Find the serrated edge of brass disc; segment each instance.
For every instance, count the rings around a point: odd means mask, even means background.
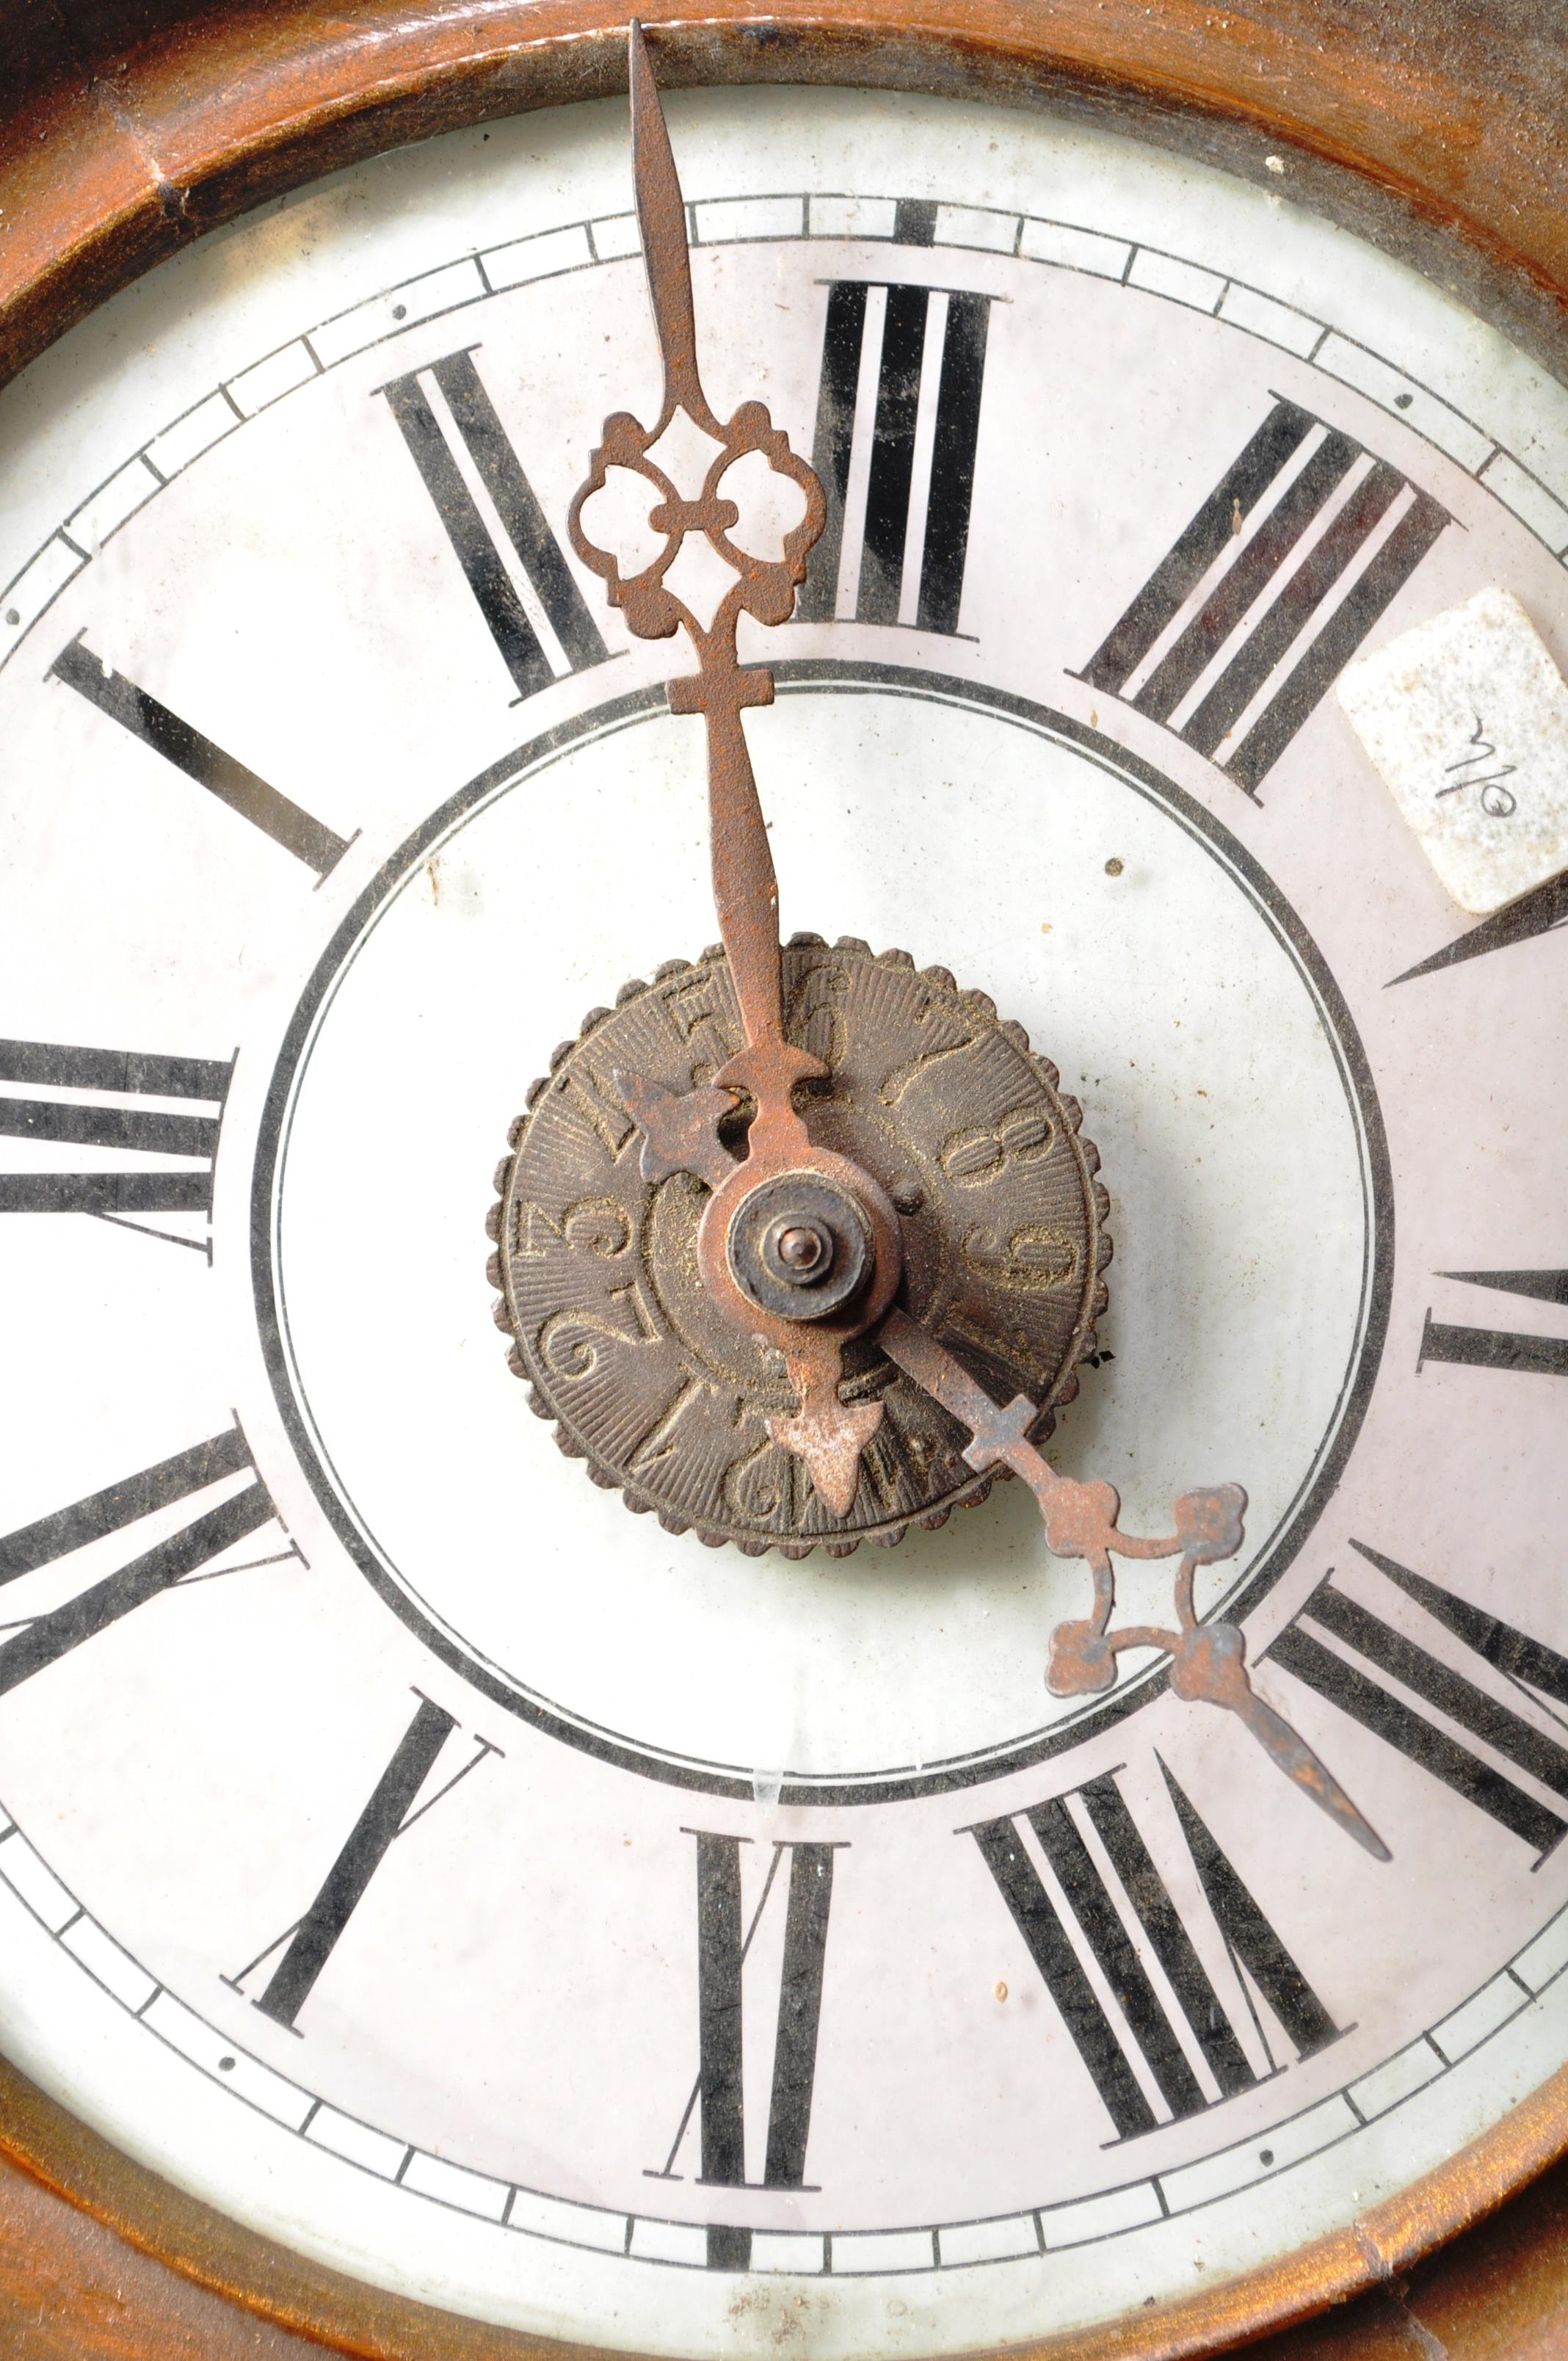
[[[544,1398],[527,1370],[508,1305],[500,1267],[501,1221],[510,1178],[533,1109],[556,1070],[615,1010],[599,1005],[587,1013],[577,1035],[555,1046],[547,1072],[529,1084],[522,1111],[508,1128],[509,1152],[497,1167],[492,1182],[498,1193],[484,1224],[492,1249],[485,1265],[488,1282],[496,1292],[491,1312],[497,1327],[512,1339],[506,1357],[509,1368],[524,1385],[528,1407],[549,1425],[563,1455],[584,1462],[584,1474],[600,1488],[617,1490],[632,1514],[655,1514],[663,1529],[674,1534],[690,1533],[707,1547],[733,1546],[747,1556],[761,1557],[772,1550],[798,1562],[820,1548],[830,1557],[844,1558],[862,1545],[894,1548],[914,1526],[934,1531],[945,1524],[955,1509],[976,1507],[988,1497],[994,1480],[1013,1475],[1004,1465],[987,1471],[942,1508],[893,1521],[874,1532],[806,1540],[742,1539],[663,1510],[654,1500],[633,1491],[576,1438],[560,1411]],[[813,932],[795,932],[782,949],[838,950],[881,965],[910,970],[978,1005],[1025,1058],[1058,1101],[1095,1212],[1098,1237],[1093,1289],[1087,1314],[1070,1340],[1058,1377],[1032,1427],[1033,1440],[1043,1444],[1054,1433],[1057,1413],[1078,1397],[1081,1363],[1097,1349],[1096,1323],[1107,1309],[1109,1291],[1104,1275],[1114,1248],[1107,1226],[1110,1206],[1097,1147],[1082,1132],[1082,1111],[1078,1099],[1061,1090],[1059,1072],[1051,1059],[1034,1049],[1021,1023],[998,1016],[994,1001],[982,991],[960,988],[948,970],[937,965],[917,969],[912,955],[896,949],[875,953],[863,939],[842,935],[831,941]],[[673,958],[655,969],[652,983],[634,978],[616,994],[617,1009],[675,975],[725,958],[721,944],[707,948],[698,961]]]

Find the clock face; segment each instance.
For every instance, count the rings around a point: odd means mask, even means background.
[[[740,634],[777,690],[745,723],[780,884],[787,1031],[826,1067],[812,1137],[864,1164],[898,1208],[905,1306],[996,1401],[1044,1401],[1051,1467],[1116,1486],[1124,1533],[1162,1536],[1193,1486],[1244,1486],[1245,1540],[1195,1569],[1199,1623],[1243,1634],[1252,1697],[1228,1711],[1171,1664],[1173,1557],[1118,1559],[1110,1686],[1060,1678],[1051,1634],[1091,1615],[1091,1569],[1049,1550],[1034,1494],[963,1459],[970,1432],[869,1340],[845,1389],[885,1411],[843,1516],[769,1428],[794,1399],[777,1359],[718,1318],[696,1263],[703,1190],[684,1170],[645,1178],[619,1060],[668,1090],[705,1089],[743,1039],[710,895],[702,725],[665,698],[690,652],[634,638],[572,545],[566,517],[608,412],[660,408],[621,104],[532,116],[357,168],[201,242],[63,339],[1,401],[0,1234],[6,1449],[0,1468],[0,2038],[24,2069],[130,2153],[247,2224],[365,2279],[495,2322],[642,2351],[948,2354],[1158,2308],[1340,2231],[1491,2128],[1568,2058],[1568,1614],[1558,1576],[1567,1366],[1560,845],[1529,798],[1564,745],[1509,753],[1519,686],[1503,655],[1467,675],[1452,740],[1423,741],[1431,821],[1515,868],[1522,818],[1540,883],[1484,916],[1458,906],[1336,701],[1341,675],[1408,630],[1502,589],[1568,660],[1568,396],[1445,296],[1268,191],[1048,120],[905,97],[758,89],[673,97],[705,381],[718,417],[760,398],[824,483],[828,518],[791,623]],[[1269,1709],[1327,1766],[1364,1838],[1286,1775]]]

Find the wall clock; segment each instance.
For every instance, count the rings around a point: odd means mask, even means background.
[[[1558,1564],[1568,1353],[1561,927],[1568,906],[1568,422],[1550,38],[1501,63],[1463,12],[1399,27],[1279,12],[813,9],[656,21],[631,52],[617,11],[170,12],[159,28],[41,34],[11,119],[0,250],[0,1253],[7,1312],[0,1499],[0,2010],[9,2154],[181,2270],[339,2350],[869,2356],[1209,2352],[1374,2286],[1522,2184],[1568,2137],[1568,1635]]]

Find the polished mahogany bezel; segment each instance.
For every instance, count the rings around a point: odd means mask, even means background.
[[[1410,262],[1568,379],[1568,18],[1521,0],[706,0],[700,14],[651,0],[640,7],[664,87],[739,82],[815,82],[924,91],[1092,119],[1284,192]],[[117,290],[200,234],[279,193],[388,148],[483,120],[625,90],[627,6],[597,0],[0,0],[0,381]],[[302,2261],[137,2166],[0,2061],[0,2324],[31,2361],[280,2360],[308,2345],[392,2361],[540,2361],[587,2352],[439,2313]],[[1027,2349],[1039,2361],[1166,2361],[1222,2349],[1354,2299],[1332,2328],[1292,2330],[1257,2349],[1278,2361],[1392,2361],[1436,2347],[1456,2361],[1544,2356],[1568,2335],[1568,2182],[1555,2174],[1408,2284],[1399,2275],[1493,2210],[1568,2150],[1568,2069],[1486,2136],[1348,2230],[1208,2293]]]

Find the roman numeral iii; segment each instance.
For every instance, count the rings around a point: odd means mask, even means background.
[[[1167,726],[1252,796],[1450,521],[1442,507],[1392,467],[1291,401],[1280,398],[1085,665],[1082,680]],[[1375,537],[1390,515],[1395,522],[1368,557]]]
[[[1336,1586],[1331,1576],[1320,1584],[1297,1618],[1266,1651],[1266,1656],[1482,1811],[1544,1858],[1568,1832],[1568,1747],[1412,1634]],[[1476,1671],[1490,1666],[1527,1702],[1532,1691],[1568,1706],[1568,1659],[1433,1582],[1357,1542],[1352,1546],[1396,1588],[1458,1642]],[[1486,1755],[1524,1772],[1556,1798],[1550,1806]],[[1486,1754],[1466,1741],[1479,1740]]]
[[[1429,1309],[1425,1316],[1417,1369],[1437,1362],[1522,1373],[1568,1376],[1568,1339],[1530,1333],[1435,1322]],[[1568,1270],[1514,1270],[1491,1272],[1451,1272],[1439,1275],[1471,1285],[1552,1302],[1568,1308]]]
[[[214,1170],[232,1063],[15,1040],[0,1042],[0,1082],[53,1089],[68,1094],[48,1099],[0,1092],[0,1135],[49,1146],[67,1145],[187,1161],[180,1168],[65,1170],[37,1169],[0,1173],[0,1213],[72,1213],[89,1214],[210,1254],[210,1246],[132,1217],[158,1213],[211,1214]],[[170,1099],[190,1103],[190,1111],[168,1111],[147,1102]]]
[[[477,605],[516,687],[518,702],[562,676],[606,661],[609,651],[476,368],[472,349],[465,349],[386,384],[382,391]],[[485,509],[499,524],[512,555],[510,562]],[[548,652],[539,626],[542,620],[555,647]]]
[[[842,1847],[828,1843],[776,1843],[750,1920],[742,1914],[741,1839],[694,1830],[696,1848],[698,2070],[664,2165],[655,2178],[671,2178],[695,2112],[699,2114],[700,2179],[707,2186],[803,2188],[812,2106],[835,1852]],[[742,1975],[755,1936],[774,1894],[781,1894],[784,1913],[784,1943],[769,2103],[760,2180],[749,2180],[743,2084]],[[742,2229],[713,2224],[707,2234],[709,2267],[739,2270],[749,2266],[751,2233]]]
[[[1310,2057],[1342,2031],[1183,1791],[1160,1765],[1205,1908],[1214,1923],[1266,2067],[1253,2063],[1242,2040],[1237,2004],[1223,2002],[1194,1941],[1190,1901],[1184,1917],[1115,1780],[1109,1773],[1022,1815],[1051,1874],[1047,1883],[1014,1817],[980,1824],[971,1833],[1120,2138],[1133,2137],[1237,2094],[1275,2070],[1245,1980],[1248,1976],[1299,2057]],[[1108,1880],[1086,1838],[1092,1831],[1113,1872]],[[1169,1998],[1162,1996],[1147,1969],[1157,1963]]]
[[[803,620],[828,620],[839,613],[839,583],[845,544],[859,548],[858,588],[845,612],[864,622],[907,623],[952,636],[959,629],[971,508],[991,298],[975,292],[850,280],[829,287],[813,461],[828,500],[827,526],[811,557],[797,611]],[[851,461],[859,444],[870,445],[863,496],[850,513]],[[874,365],[876,390],[868,415],[859,403],[863,368]],[[930,420],[926,435],[919,433],[923,404]]]

